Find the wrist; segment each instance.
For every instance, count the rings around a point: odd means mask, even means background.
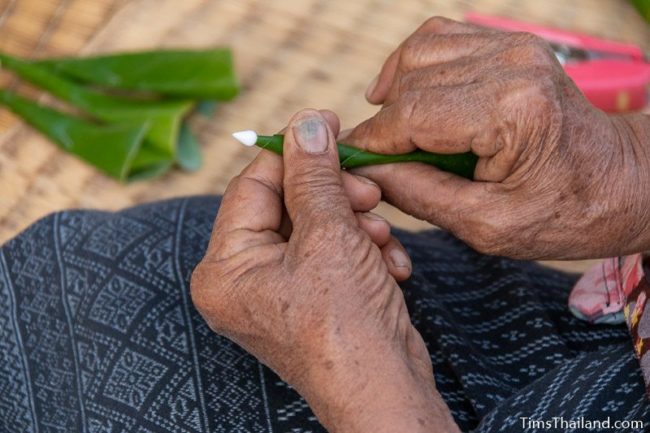
[[[650,163],[650,115],[639,113],[634,114],[620,115],[611,115],[610,119],[616,132],[619,145],[625,148],[633,149],[637,156],[637,163],[645,169]]]
[[[612,182],[624,184],[626,189],[617,191],[618,198],[614,199],[618,219],[624,223],[623,231],[618,238],[621,242],[616,255],[621,255],[639,252],[650,248],[650,116],[642,114],[630,114],[626,115],[611,116],[611,119],[617,134],[617,144],[623,156],[624,163],[621,172],[612,176]]]
[[[311,364],[310,370],[299,390],[328,431],[352,433],[370,432],[377,433],[398,431],[421,432],[430,432],[435,429],[441,432],[457,432],[458,430],[449,410],[437,391],[430,367],[422,369],[422,360],[414,358],[399,345],[388,343],[371,346],[367,344],[350,344]]]

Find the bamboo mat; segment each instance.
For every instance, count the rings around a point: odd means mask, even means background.
[[[194,123],[204,150],[205,166],[196,173],[173,172],[158,180],[127,185],[119,184],[72,157],[63,153],[5,111],[0,111],[0,242],[9,239],[35,220],[53,211],[73,207],[115,209],[146,201],[182,195],[222,192],[228,182],[256,153],[233,142],[229,132],[250,128],[269,133],[280,129],[294,112],[303,107],[331,108],[341,116],[344,127],[349,127],[371,115],[376,110],[364,102],[363,94],[367,85],[391,50],[429,16],[442,15],[458,19],[468,10],[511,17],[638,43],[650,50],[650,31],[625,0],[484,0],[462,1],[440,0],[105,0],[0,0],[0,49],[13,54],[36,57],[159,47],[196,47],[226,45],[234,49],[238,74],[243,84],[243,92],[237,100],[219,107],[211,119],[195,119]],[[381,211],[399,226],[421,228],[427,226],[383,205]],[[19,85],[8,76],[0,74],[0,86]]]

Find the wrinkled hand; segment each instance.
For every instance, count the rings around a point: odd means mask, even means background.
[[[338,133],[338,122],[327,113],[331,126],[317,111],[303,111],[293,118],[285,135],[284,156],[280,157],[265,151],[230,184],[223,198],[207,253],[193,273],[191,289],[194,303],[213,330],[232,339],[273,369],[304,396],[325,426],[332,431],[359,432],[395,431],[395,425],[404,427],[401,431],[425,431],[435,424],[456,431],[448,410],[435,390],[429,355],[419,334],[411,324],[401,291],[393,277],[405,273],[391,261],[391,252],[399,251],[407,261],[403,248],[392,238],[380,243],[361,217],[355,217],[351,189],[340,171],[332,126]],[[386,421],[387,416],[393,416],[395,424]]]
[[[418,148],[439,153],[458,153],[471,151],[480,156],[473,183],[420,164],[397,164],[364,168],[357,171],[374,180],[382,187],[386,200],[412,215],[448,229],[482,252],[522,258],[547,258],[562,259],[607,256],[637,251],[650,244],[648,225],[647,196],[650,172],[648,168],[648,118],[643,116],[609,117],[589,104],[564,72],[547,43],[534,35],[523,33],[502,33],[437,17],[427,21],[388,58],[366,95],[369,102],[384,105],[375,116],[357,126],[345,138],[345,142],[379,153],[404,153]]]

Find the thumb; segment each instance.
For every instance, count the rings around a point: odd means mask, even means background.
[[[344,224],[357,224],[348,199],[344,192],[337,148],[333,133],[324,117],[317,110],[303,110],[295,115],[290,122],[285,135],[283,155],[284,163],[284,177],[283,182],[286,208],[295,230],[301,231],[305,230],[310,231],[315,225]]]

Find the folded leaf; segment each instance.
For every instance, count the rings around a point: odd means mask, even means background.
[[[0,104],[4,105],[65,150],[88,162],[111,176],[121,180],[126,180],[129,175],[132,163],[140,149],[148,126],[146,123],[100,125],[42,106],[35,102],[4,90],[0,90]]]
[[[182,119],[192,108],[194,102],[185,100],[157,101],[128,99],[103,93],[92,89],[87,88],[52,72],[50,68],[35,63],[24,61],[8,55],[0,54],[0,60],[3,66],[13,71],[22,78],[79,108],[100,120],[108,122],[147,122],[149,126],[143,148],[147,157],[138,156],[133,165],[138,169],[143,169],[152,164],[165,164],[176,157],[176,146]]]
[[[143,168],[133,168],[129,173],[127,180],[130,181],[140,181],[149,179],[157,177],[162,175],[168,171],[171,167],[173,163],[172,161],[168,161],[142,167]]]
[[[198,141],[192,132],[188,124],[184,123],[181,127],[181,131],[179,136],[177,160],[178,164],[183,170],[190,171],[196,171],[202,166],[202,156],[199,142]]]
[[[173,164],[174,160],[166,158],[161,158],[160,152],[153,151],[145,144],[149,143],[145,140],[140,150],[134,159],[129,172],[128,180],[139,180],[152,178],[163,174],[170,169]]]
[[[46,59],[37,63],[86,83],[90,83],[105,87],[141,91],[186,98],[229,100],[237,95],[239,88],[234,72],[232,55],[229,49],[206,49],[204,50],[163,50],[116,54],[81,58]]]

